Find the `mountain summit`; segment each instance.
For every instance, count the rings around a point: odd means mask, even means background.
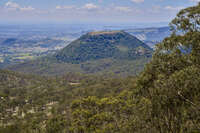
[[[94,74],[106,74],[110,72],[122,75],[134,75],[140,72],[143,68],[145,63],[149,61],[153,51],[150,47],[135,37],[123,31],[102,31],[100,32],[91,32],[86,34],[82,36],[78,39],[74,41],[64,48],[56,53],[55,55],[45,57],[10,67],[9,69],[22,72],[35,74],[50,75],[61,75],[67,72],[76,72]]]
[[[150,56],[152,52],[152,49],[141,41],[135,37],[123,31],[103,31],[99,32],[91,32],[86,34],[82,36],[78,39],[74,41],[55,55],[56,58],[60,61],[66,62],[69,63],[79,63],[92,60],[104,59],[104,58],[125,59],[134,59],[140,56]]]

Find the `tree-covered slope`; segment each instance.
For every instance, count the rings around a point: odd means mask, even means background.
[[[78,39],[70,44],[62,50],[55,55],[57,59],[64,62],[73,63],[79,63],[91,60],[96,60],[105,58],[126,59],[135,59],[138,57],[142,56],[147,57],[151,56],[152,50],[152,49],[142,42],[135,37],[125,32],[121,31],[104,31],[100,32],[92,32],[82,36]]]
[[[119,60],[111,58],[101,59],[92,61],[88,61],[78,64],[67,63],[58,61],[53,58],[49,59],[44,58],[32,61],[26,62],[25,63],[9,67],[7,68],[10,70],[21,72],[29,74],[33,74],[51,76],[59,75],[63,75],[66,73],[73,72],[77,73],[90,74],[104,75],[108,75],[112,74],[120,76],[129,76],[136,75],[142,71],[145,65],[145,64],[149,62],[151,58],[142,58],[144,57],[133,60]]]
[[[134,78],[129,78],[125,79],[117,78],[112,79],[108,77],[105,77],[75,74],[71,73],[58,77],[41,77],[30,75],[26,75],[18,73],[5,70],[0,70],[0,133],[22,133],[39,132],[44,133],[64,131],[68,132],[70,128],[69,126],[71,123],[71,116],[70,105],[74,99],[78,99],[82,97],[95,96],[102,98],[107,95],[115,95],[126,89],[131,88]],[[59,117],[57,122],[52,124],[52,122]]]
[[[146,65],[144,71],[137,77],[135,85],[131,91],[115,96],[102,98],[100,99],[96,97],[89,97],[74,101],[71,107],[73,113],[72,130],[73,133],[77,133],[81,132],[88,133],[92,132],[117,133],[200,133],[200,62],[200,25],[199,21],[200,9],[200,3],[196,6],[187,8],[180,11],[175,19],[170,24],[173,31],[170,37],[165,38],[161,43],[157,45],[156,50],[151,61]],[[185,34],[178,34],[181,32]]]
[[[136,77],[118,78],[114,78],[86,75],[87,76],[70,74],[61,77],[47,78],[35,77],[23,75],[14,72],[6,71],[0,71],[0,133],[91,133],[200,133],[200,40],[200,25],[199,21],[200,7],[200,2],[197,6],[191,7],[181,10],[171,24],[173,30],[173,34],[158,45],[151,61],[145,67],[144,71]],[[181,30],[184,34],[178,34]]]
[[[31,61],[9,67],[8,69],[22,72],[34,74],[51,75],[62,75],[68,72],[77,72],[91,74],[104,74],[111,73],[126,76],[135,75],[142,71],[144,66],[150,59],[153,51],[151,48],[135,37],[125,32],[121,31],[105,31],[101,32],[94,32],[88,33],[82,36],[54,55],[45,57]]]

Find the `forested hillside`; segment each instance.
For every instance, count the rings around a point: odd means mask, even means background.
[[[82,75],[70,74],[60,77],[49,78],[45,77],[28,76],[8,71],[1,71],[0,82],[1,105],[0,103],[1,125],[0,132],[3,133],[199,133],[200,131],[200,48],[200,22],[199,18],[200,12],[200,3],[196,6],[187,8],[180,11],[170,24],[173,34],[158,45],[151,61],[145,67],[144,71],[136,77],[118,78],[113,78],[88,75]],[[179,34],[181,32],[185,34]]]
[[[111,95],[113,96],[118,94],[124,90],[128,90],[132,85],[134,78],[130,77],[125,79],[119,78],[114,78],[86,75],[74,74],[70,73],[65,75],[61,77],[50,78],[46,77],[41,77],[30,75],[29,76],[9,71],[1,70],[0,73],[0,119],[0,133],[15,133],[48,132],[69,132],[72,118],[72,113],[70,108],[72,102],[76,99],[85,98],[89,96],[94,96],[100,98]]]
[[[123,31],[103,31],[99,32],[91,32],[86,34],[82,36],[78,39],[74,41],[64,48],[56,53],[55,55],[41,58],[16,65],[7,68],[16,71],[35,74],[44,75],[60,75],[69,72],[92,74],[96,74],[103,75],[110,73],[117,75],[124,76],[136,75],[143,70],[144,66],[151,58],[153,51],[150,47],[135,37]]]
[[[123,31],[104,31],[100,32],[92,32],[82,36],[77,40],[73,42],[59,52],[55,55],[57,59],[62,61],[64,62],[75,63],[86,62],[84,61],[103,59],[107,58],[122,59],[132,59],[132,60],[143,56],[146,57],[150,57],[152,52],[152,49],[141,41],[135,37]]]

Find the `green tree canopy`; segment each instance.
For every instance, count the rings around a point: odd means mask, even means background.
[[[187,8],[182,10],[178,13],[176,18],[170,24],[173,32],[172,35],[159,44],[158,44],[152,60],[146,67],[142,74],[139,76],[137,84],[138,89],[138,93],[142,96],[148,98],[152,103],[151,122],[158,132],[175,133],[188,133],[198,131],[200,131],[199,110],[200,102],[200,87],[199,89],[200,81],[200,33],[199,29],[200,25],[200,3],[196,6]]]

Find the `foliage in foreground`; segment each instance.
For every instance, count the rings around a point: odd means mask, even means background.
[[[8,122],[0,131],[4,133],[10,132],[23,133],[79,133],[200,133],[200,73],[200,33],[199,29],[200,23],[199,19],[200,9],[200,3],[199,5],[182,10],[172,22],[171,25],[174,31],[172,35],[159,44],[151,62],[147,65],[145,69],[136,79],[132,78],[105,81],[105,77],[99,80],[86,80],[78,87],[71,89],[72,95],[75,100],[71,100],[68,104],[60,104],[67,101],[68,95],[62,96],[58,94],[55,98],[60,99],[59,104],[51,109],[51,115],[45,116],[48,114],[43,111],[30,114],[26,114],[24,118],[19,119],[13,119],[19,122]],[[50,96],[55,96],[59,89],[51,89],[55,91]],[[64,90],[60,94],[67,94]],[[67,99],[63,100],[64,96]],[[42,98],[45,99],[46,95]]]

